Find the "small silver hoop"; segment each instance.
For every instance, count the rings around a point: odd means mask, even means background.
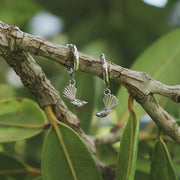
[[[75,79],[71,79],[70,81],[69,79],[69,84],[71,85],[75,85],[76,83]]]
[[[105,55],[102,53],[100,57],[101,61],[102,61],[103,69],[103,78],[105,82],[106,88],[110,87],[109,86],[109,79],[108,70],[107,63],[105,59]]]
[[[72,50],[74,59],[73,73],[72,74],[77,72],[79,68],[79,55],[76,45],[70,44],[65,45],[70,48]]]
[[[73,68],[67,67],[68,74],[71,76],[73,73]]]
[[[107,95],[111,94],[111,90],[109,88],[105,88],[104,91],[104,95]]]

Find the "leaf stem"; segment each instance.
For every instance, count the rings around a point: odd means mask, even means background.
[[[41,169],[37,169],[30,166],[29,166],[27,167],[26,168],[28,173],[36,174],[37,175],[41,175]]]
[[[62,134],[60,130],[60,128],[59,128],[57,123],[61,124],[61,122],[59,122],[52,111],[52,110],[51,106],[47,106],[46,108],[45,106],[45,110],[48,117],[56,132],[60,142],[65,155],[67,160],[72,173],[73,179],[76,180],[77,180],[77,176],[73,166],[69,155],[65,144],[63,138]]]
[[[163,141],[162,138],[162,131],[158,128],[157,138],[162,142]]]
[[[139,141],[148,140],[154,139],[158,137],[157,136],[152,134],[144,133],[142,134],[140,134],[139,137]]]
[[[132,160],[133,144],[134,136],[133,138],[134,133],[133,120],[133,116],[132,111],[134,111],[133,106],[133,102],[134,100],[132,96],[130,95],[129,94],[128,104],[128,108],[130,116],[131,122],[131,136],[130,149],[130,153],[129,157],[130,155],[128,165],[127,176],[128,174],[127,178],[126,176],[127,180],[130,172],[130,168],[131,166],[130,165]]]
[[[41,175],[41,171],[42,170],[31,167],[26,167],[28,168],[20,169],[9,169],[5,170],[7,169],[3,170],[0,170],[0,175],[13,174],[14,174],[29,173],[39,175]]]

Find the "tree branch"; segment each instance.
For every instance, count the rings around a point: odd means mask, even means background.
[[[54,113],[58,119],[66,124],[75,130],[87,144],[92,152],[93,153],[95,153],[95,146],[93,142],[88,139],[88,138],[82,130],[79,125],[80,125],[79,119],[70,111],[68,109],[65,104],[62,100],[60,96],[58,91],[54,88],[42,70],[30,54],[29,52],[16,52],[14,53],[10,52],[12,53],[7,53],[3,57],[7,63],[11,66],[20,77],[22,82],[30,91],[35,97],[40,107],[44,109],[45,107],[50,106],[53,108]]]
[[[153,96],[153,92],[169,98],[178,103],[180,102],[180,85],[172,86],[168,86],[160,82],[153,80],[150,76],[143,72],[139,72],[127,69],[109,62],[108,63],[110,79],[122,84],[126,87],[131,95],[144,109],[161,129],[178,143],[180,144],[180,128],[173,118],[163,109],[160,106]],[[46,40],[41,37],[28,34],[21,31],[17,27],[8,25],[0,21],[0,55],[4,57],[7,62],[15,69],[21,68],[15,72],[20,71],[19,74],[25,86],[27,86],[34,95],[36,93],[35,89],[33,85],[29,87],[28,81],[22,77],[23,70],[24,66],[20,66],[20,62],[19,58],[23,56],[22,60],[25,59],[33,59],[29,54],[21,51],[27,51],[37,55],[43,56],[51,59],[66,67],[72,67],[73,64],[72,53],[68,47],[63,46],[52,43]],[[48,81],[43,84],[44,80],[43,81],[44,76],[40,73],[36,74],[38,82],[39,80],[43,88],[35,95],[39,104],[43,109],[47,104],[47,99],[44,103],[42,99],[46,99],[47,94],[50,94],[48,101],[49,105],[55,105],[55,113],[59,119],[60,119],[72,126],[78,127],[78,121],[76,117],[68,110],[58,95],[58,99],[51,98],[59,93],[53,87],[48,84]],[[103,71],[101,61],[91,56],[79,53],[80,57],[80,70],[85,72],[90,73],[102,78],[102,73]],[[34,73],[40,71],[32,66],[34,69]],[[58,103],[60,99],[60,105]]]

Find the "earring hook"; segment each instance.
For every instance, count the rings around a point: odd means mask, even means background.
[[[78,71],[79,67],[79,55],[76,45],[70,44],[65,45],[70,48],[73,53],[74,64],[73,68],[68,69],[69,73],[73,75],[74,73],[74,76],[77,71]]]
[[[107,90],[109,87],[109,79],[108,70],[107,63],[105,59],[105,55],[102,53],[100,56],[101,62],[102,60],[103,68],[103,78],[105,82],[106,88]]]
[[[102,53],[100,56],[101,62],[102,60],[103,70],[103,78],[105,82],[106,88],[105,86],[104,92],[104,96],[103,100],[105,107],[104,109],[95,113],[96,116],[101,117],[106,117],[112,110],[112,108],[118,104],[118,100],[116,96],[112,94],[111,95],[111,90],[109,88],[109,81],[108,68],[107,63],[105,59],[105,55]]]
[[[72,44],[68,44],[65,46],[69,47],[73,54],[74,64],[73,68],[67,68],[69,75],[70,73],[71,80],[70,80],[68,85],[63,89],[63,96],[70,100],[71,103],[78,107],[84,106],[84,105],[88,103],[88,102],[82,100],[76,99],[77,88],[75,86],[76,82],[74,78],[75,75],[79,68],[79,54],[76,46]]]

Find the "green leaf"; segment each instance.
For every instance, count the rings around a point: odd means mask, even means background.
[[[145,72],[150,75],[154,79],[170,85],[175,85],[180,84],[180,73],[179,69],[180,65],[180,47],[179,43],[180,39],[180,30],[178,29],[177,29],[165,35],[153,44],[142,53],[135,61],[131,68],[131,69]],[[119,120],[126,114],[127,114],[127,109],[126,107],[128,96],[127,90],[123,87],[121,87],[117,95],[119,99],[120,103],[117,105],[119,106],[114,109],[117,111],[118,120]],[[141,106],[140,105],[136,103],[135,105],[135,109],[138,116],[139,117],[141,117],[145,113]],[[129,117],[126,115],[126,119]]]
[[[0,99],[6,98],[9,97],[14,97],[14,93],[15,95],[14,91],[9,85],[5,84],[0,84]]]
[[[0,152],[0,179],[2,180],[6,180],[10,179],[17,180],[25,179],[26,173],[26,169],[25,165],[15,158],[6,153],[2,152]]]
[[[151,175],[150,173],[151,180],[177,180],[177,177],[172,163],[170,155],[166,146],[164,142],[162,141],[157,140],[155,144],[155,145],[152,156],[151,171]]]
[[[138,148],[138,142],[139,126],[139,122],[134,111],[132,111],[133,119],[129,118],[123,133],[120,143],[120,148],[118,156],[118,162],[117,167],[116,180],[130,180],[134,178],[135,171],[136,167],[137,154]],[[132,123],[133,121],[133,125]]]
[[[38,106],[37,104],[32,101],[28,99],[22,98],[13,98],[11,99],[5,99],[0,101],[0,142],[10,142],[24,139],[29,138],[38,134],[41,133],[44,127],[45,121],[46,123],[46,118],[43,112]]]
[[[98,168],[91,154],[86,146],[81,140],[79,136],[71,129],[65,125],[60,124],[62,125],[58,125],[60,131],[63,137],[63,139],[73,167],[78,180],[84,179],[89,180],[101,180],[102,178]],[[72,173],[70,169],[65,155],[55,130],[53,129],[55,128],[50,128],[49,130],[44,144],[42,158],[42,179],[45,180],[58,180],[62,179],[71,180],[73,179]]]
[[[45,134],[48,132],[45,131],[31,138],[26,140],[25,144],[24,155],[23,157],[26,159],[28,159],[32,162],[34,162],[37,164],[33,164],[31,165],[38,167],[36,166],[40,166],[42,153],[42,149],[44,141]]]
[[[112,146],[105,144],[101,145],[98,145],[96,148],[96,153],[99,161],[100,161],[105,164],[116,164],[117,160],[117,152]]]
[[[81,122],[81,126],[84,131],[87,132],[89,129],[92,118],[94,107],[94,99],[95,99],[94,95],[95,87],[94,78],[92,75],[83,73],[82,72],[78,72],[77,77],[77,83],[78,95],[77,93],[78,99],[84,100],[88,102],[88,104],[80,108],[76,108],[77,115],[79,118]]]
[[[179,151],[180,153],[180,148],[179,144],[178,144],[173,141],[172,142],[168,141],[170,142],[166,142],[168,143],[166,144],[169,151],[171,155],[173,164],[176,171],[176,174],[179,178],[180,176],[180,162],[179,164],[180,160],[180,155]]]

